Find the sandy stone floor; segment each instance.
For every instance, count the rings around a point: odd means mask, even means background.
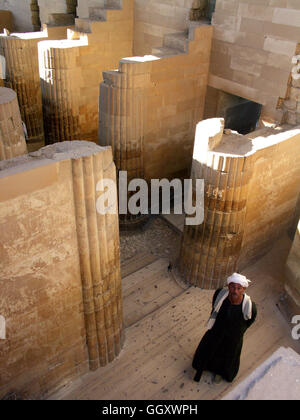
[[[168,269],[169,262],[176,259],[180,245],[180,233],[171,228],[164,219],[158,218],[152,220],[144,231],[121,233],[122,272],[125,331],[125,344],[119,356],[110,364],[94,372],[90,372],[51,395],[48,399],[57,400],[207,400],[221,399],[280,347],[289,347],[300,353],[299,342],[292,339],[289,321],[278,308],[278,303],[283,292],[284,268],[290,245],[290,238],[282,238],[267,255],[242,271],[252,282],[248,292],[258,306],[258,316],[256,321],[246,334],[242,353],[240,371],[233,384],[223,381],[218,385],[214,385],[208,372],[204,373],[203,377],[198,384],[193,381],[194,371],[191,366],[192,357],[197,346],[206,329],[206,324],[211,308],[211,300],[214,291],[184,286],[174,268],[171,273]]]
[[[142,253],[149,253],[159,258],[165,258],[174,263],[179,254],[180,248],[181,235],[169,226],[163,218],[159,217],[155,217],[149,221],[145,228],[130,232],[120,232],[121,263],[124,264],[128,260]]]

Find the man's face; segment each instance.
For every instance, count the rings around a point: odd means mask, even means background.
[[[245,288],[240,285],[241,284],[235,283],[230,283],[228,286],[230,296],[231,296],[233,300],[240,300],[245,292]]]

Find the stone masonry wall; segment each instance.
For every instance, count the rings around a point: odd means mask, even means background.
[[[13,31],[14,26],[13,21],[13,17],[11,12],[9,11],[4,10],[0,10],[0,33],[4,32],[3,31],[3,29],[8,29],[9,31]]]
[[[123,0],[121,9],[96,7],[88,10],[91,14],[90,19],[80,18],[76,19],[76,28],[68,31],[68,39],[60,42],[52,41],[39,43],[40,65],[40,72],[46,139],[47,144],[65,140],[82,139],[97,142],[98,130],[99,86],[102,80],[103,71],[113,69],[117,67],[121,58],[132,55],[133,31],[133,0]]]
[[[101,86],[100,101],[100,144],[113,146],[116,165],[119,170],[129,170],[134,175],[139,174],[149,180],[156,178],[170,177],[183,172],[189,167],[192,156],[192,150],[195,126],[197,121],[202,120],[208,72],[211,34],[212,27],[207,25],[195,28],[195,35],[193,40],[186,40],[188,47],[188,52],[175,55],[157,57],[149,56],[121,60],[119,71],[104,73],[104,82]]]
[[[256,145],[270,142],[270,147],[258,149],[255,155],[254,171],[249,188],[250,192],[247,202],[247,211],[245,225],[245,231],[241,254],[238,267],[242,267],[266,253],[271,248],[273,244],[281,235],[286,234],[291,225],[293,225],[298,197],[300,192],[300,135],[299,127],[295,127],[290,126],[290,130],[282,134],[266,130],[254,132],[247,137],[254,139]],[[278,142],[281,137],[284,140]]]
[[[164,35],[177,32],[182,32],[188,28],[188,21],[190,10],[194,0],[176,0],[176,2],[165,0],[135,0],[135,21],[134,44],[134,55],[142,55],[151,53],[153,47],[160,47],[163,42]]]
[[[96,201],[101,193],[96,191],[96,185],[103,178],[115,179],[116,175],[110,148],[101,148],[92,143],[76,142],[47,146],[34,154],[0,162],[0,313],[6,319],[6,340],[0,340],[0,399],[12,391],[22,398],[34,399],[43,397],[48,393],[65,384],[91,369],[107,364],[119,353],[123,340],[123,327],[118,224],[117,215],[99,215],[96,211]]]
[[[5,10],[9,10],[13,13],[14,26],[14,30],[20,32],[30,32],[34,30],[32,22],[32,15],[30,7],[32,0],[0,0],[0,9]]]
[[[300,39],[300,3],[296,1],[278,0],[217,0],[216,7],[212,22],[214,29],[210,71],[209,86],[263,104],[262,115],[265,120],[282,122],[283,112],[279,108],[281,99],[286,98],[288,81],[292,65],[291,60],[295,54],[297,43]]]
[[[201,121],[197,127],[191,178],[205,179],[204,221],[201,225],[185,226],[180,258],[180,270],[187,282],[202,288],[215,288],[224,286],[227,276],[244,267],[270,250],[276,240],[287,232],[294,222],[295,213],[300,187],[300,165],[298,157],[300,152],[300,129],[289,126],[279,129],[264,129],[254,132],[249,136],[243,136],[226,129],[223,135],[223,128],[218,119]]]
[[[54,28],[45,28],[42,32],[14,33],[9,36],[4,35],[0,35],[0,52],[5,57],[6,67],[6,78],[4,81],[5,86],[14,90],[17,94],[22,120],[26,126],[28,134],[28,141],[34,149],[44,146],[44,134],[41,91],[39,71],[38,50],[37,45],[41,40],[50,39],[60,39],[66,37],[67,27],[56,27]]]

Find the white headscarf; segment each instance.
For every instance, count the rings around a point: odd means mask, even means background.
[[[232,275],[227,278],[227,285],[229,285],[231,283],[236,283],[241,285],[242,287],[247,288],[251,282],[250,280],[249,280],[244,276],[238,273],[233,273]]]

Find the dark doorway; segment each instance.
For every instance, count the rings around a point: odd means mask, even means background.
[[[244,101],[240,103],[226,109],[225,118],[225,127],[238,132],[241,134],[247,134],[255,130],[259,121],[261,113],[262,105],[248,100],[244,100]]]

